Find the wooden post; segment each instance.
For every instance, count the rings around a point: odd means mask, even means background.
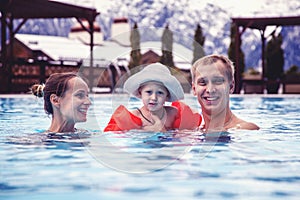
[[[0,73],[1,78],[0,82],[1,86],[0,92],[2,93],[2,92],[6,93],[8,90],[8,77],[6,76],[7,72],[7,48],[6,43],[7,37],[6,26],[7,28],[6,19],[7,13],[4,11],[0,13],[2,14],[1,18],[1,62],[2,66],[0,68],[1,75]]]
[[[94,20],[90,20],[88,21],[89,23],[89,29],[88,31],[90,35],[90,62],[88,79],[89,83],[88,82],[91,92],[93,88],[93,86],[94,81],[93,80],[95,76],[93,74],[93,55],[94,39]]]
[[[8,83],[7,88],[8,92],[11,92],[12,78],[12,68],[14,61],[14,56],[13,52],[14,44],[14,39],[13,22],[13,18],[12,14],[11,14],[8,19],[9,21],[7,25],[8,25],[9,33],[9,52],[7,52],[7,64],[6,69],[7,67],[7,73]]]
[[[265,41],[266,39],[264,35],[265,33],[265,28],[263,28],[260,32],[261,34],[262,50],[261,49],[262,53],[261,51],[262,67],[262,80],[263,88],[265,88],[266,84],[266,72],[265,57]]]
[[[235,79],[235,88],[234,92],[235,94],[239,94],[241,89],[241,85],[240,68],[239,56],[240,52],[239,51],[241,36],[241,34],[239,30],[239,26],[240,25],[236,24],[236,28],[235,43],[235,57],[236,55],[235,64],[235,75],[234,73]]]

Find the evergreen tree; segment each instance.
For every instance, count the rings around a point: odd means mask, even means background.
[[[198,24],[195,32],[193,44],[194,49],[193,54],[193,59],[192,64],[200,58],[205,56],[205,53],[203,47],[205,41],[205,37],[203,35],[202,31],[202,27]]]
[[[278,81],[282,78],[283,74],[284,60],[284,52],[282,48],[281,49],[282,41],[282,35],[280,34],[276,37],[273,33],[271,40],[267,43],[266,48],[266,76],[268,79],[267,89],[268,93],[278,93],[279,86],[279,82]]]
[[[171,30],[170,32],[168,25],[164,29],[161,41],[162,43],[162,55],[160,59],[160,62],[165,65],[169,67],[174,67],[173,54],[172,55],[173,47],[173,34]]]
[[[130,37],[131,47],[130,60],[128,68],[131,69],[140,65],[140,61],[142,56],[141,57],[140,46],[140,34],[138,28],[137,23],[135,22],[133,27],[131,31]]]
[[[231,25],[231,30],[230,34],[231,42],[228,51],[228,56],[230,60],[234,63],[237,63],[236,56],[236,52],[235,48],[236,44],[236,33],[237,35],[236,29],[236,25],[237,24],[233,23]],[[244,54],[241,48],[241,39],[239,36],[239,42],[240,46],[238,48],[238,54],[239,70],[239,74],[236,74],[236,76],[242,77],[242,75],[244,71],[245,67]],[[240,93],[240,91],[242,87],[242,83],[241,82],[238,86],[236,83],[235,87],[236,93]]]

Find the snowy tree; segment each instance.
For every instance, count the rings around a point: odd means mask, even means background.
[[[193,44],[194,49],[193,50],[193,59],[192,64],[200,58],[205,56],[205,53],[203,47],[205,41],[205,37],[203,36],[202,27],[198,24],[195,32]]]
[[[137,23],[135,22],[133,27],[131,31],[130,37],[131,47],[132,49],[130,55],[129,69],[131,69],[140,65],[141,56],[140,47],[140,34],[138,28]]]
[[[168,24],[164,29],[161,41],[162,43],[162,55],[160,59],[160,62],[165,65],[169,67],[174,67],[173,55],[172,50],[173,52],[173,34],[171,30],[169,30]]]

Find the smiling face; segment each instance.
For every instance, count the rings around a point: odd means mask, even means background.
[[[163,108],[164,104],[168,97],[168,90],[160,83],[152,81],[148,82],[144,85],[140,87],[139,92],[140,90],[140,96],[145,107],[146,108],[150,111],[152,112],[157,111]]]
[[[210,115],[214,115],[226,111],[226,109],[229,109],[229,94],[233,92],[234,85],[234,81],[229,79],[226,73],[226,67],[222,61],[218,60],[212,64],[204,65],[198,65],[194,73],[194,79],[192,85],[193,92],[195,96],[197,96],[198,101],[201,105],[202,111]]]
[[[60,98],[60,106],[59,106],[62,117],[66,122],[74,123],[81,122],[85,122],[87,119],[87,112],[91,103],[91,102],[88,95],[88,87],[86,83],[80,78],[78,77],[74,77],[68,81],[67,88],[67,89],[62,97],[58,97]]]

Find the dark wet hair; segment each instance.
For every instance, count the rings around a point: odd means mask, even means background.
[[[62,97],[65,93],[65,92],[68,88],[68,81],[73,78],[75,77],[79,77],[81,78],[77,73],[73,72],[68,72],[64,73],[55,73],[50,75],[45,84],[36,84],[31,87],[31,90],[32,94],[38,97],[43,97],[44,99],[44,109],[47,114],[53,114],[53,110],[52,105],[50,99],[51,94],[54,94],[58,96],[58,97]]]

